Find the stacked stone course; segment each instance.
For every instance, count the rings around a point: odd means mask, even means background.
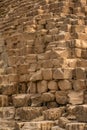
[[[4,0],[0,2],[0,31],[1,29],[0,38],[0,130],[87,130],[87,0],[24,0]]]

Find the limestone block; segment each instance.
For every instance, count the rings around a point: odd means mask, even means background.
[[[42,67],[45,68],[53,68],[53,62],[50,58],[49,60],[44,60],[42,63]]]
[[[50,101],[52,102],[47,102],[47,108],[53,108],[58,107],[58,105],[56,101]]]
[[[84,69],[87,65],[87,60],[85,59],[86,60],[82,59],[80,60],[78,60],[77,65],[78,63],[78,67],[83,67]]]
[[[63,69],[64,73],[64,79],[72,79],[72,73],[73,69],[71,68],[65,68]]]
[[[87,35],[84,33],[76,33],[76,38],[79,39],[83,40],[87,40]]]
[[[17,123],[15,121],[11,121],[5,120],[0,119],[0,129],[3,130],[16,130],[14,129],[19,130]]]
[[[52,69],[43,69],[42,71],[42,75],[44,80],[52,80]]]
[[[17,108],[16,110],[15,119],[17,119],[23,121],[29,121],[36,118],[37,117],[42,115],[42,112],[47,108],[43,107],[20,107],[22,108]]]
[[[42,102],[47,102],[54,101],[55,97],[54,94],[53,94],[49,92],[45,92],[47,93],[43,93],[41,96],[42,100]]]
[[[59,86],[60,90],[64,91],[65,90],[71,90],[72,89],[72,85],[70,81],[68,80],[60,80],[58,83],[58,88]]]
[[[60,116],[59,121],[58,123],[61,128],[65,128],[67,123],[68,123],[72,122],[65,117],[61,117]]]
[[[2,95],[0,95],[0,107],[4,107],[8,106],[8,96]]]
[[[52,42],[52,35],[46,35],[44,38],[45,42]]]
[[[51,90],[58,90],[58,88],[57,81],[56,83],[53,79],[52,81],[49,81],[48,84],[48,89]]]
[[[48,88],[47,83],[47,81],[43,80],[38,82],[37,83],[37,91],[38,93],[42,93],[47,92]]]
[[[55,125],[54,121],[50,121],[46,120],[48,121],[44,121],[32,122],[23,122],[18,124],[20,130],[49,130]]]
[[[27,84],[28,88],[27,93],[35,94],[37,91],[36,83],[34,82],[30,82]]]
[[[85,26],[83,25],[73,25],[72,28],[72,32],[73,32],[76,33],[74,32],[84,33],[85,31]]]
[[[54,126],[53,128],[52,126],[52,130],[66,130],[58,126]]]
[[[86,84],[85,80],[74,80],[73,83],[73,88],[76,92],[77,91],[81,90],[86,89]]]
[[[79,79],[85,79],[86,77],[85,68],[76,68],[76,78]]]
[[[85,130],[85,127],[86,123],[80,123],[82,122],[78,123],[79,122],[75,123],[68,123],[66,126],[66,130],[74,130],[72,129],[77,130]]]
[[[59,107],[61,108],[52,108],[47,110],[43,112],[44,119],[47,120],[57,120],[61,117],[64,112],[64,107]]]
[[[76,57],[81,58],[81,49],[77,49],[76,47],[75,52]]]
[[[21,107],[30,105],[30,95],[28,94],[16,94],[18,95],[13,95],[12,97],[13,101],[13,105],[16,107]]]
[[[42,102],[41,94],[33,94],[35,95],[31,95],[31,105],[32,107],[35,106],[33,107],[41,106]]]
[[[19,80],[19,78],[18,74],[9,74],[8,77],[9,83],[16,82],[20,81]]]
[[[9,95],[16,94],[18,91],[18,85],[16,84],[11,84],[7,85],[5,84],[1,86],[2,90],[2,94]]]
[[[70,36],[69,32],[67,32],[61,31],[58,36],[58,40],[63,40],[61,39],[68,40],[69,40]]]
[[[82,122],[87,122],[87,105],[86,104],[84,105],[80,105],[76,106],[75,111],[77,121]]]
[[[81,55],[82,58],[87,59],[87,50],[85,49],[86,50],[82,50]]]
[[[15,115],[15,108],[13,107],[0,107],[0,118],[7,119],[7,120],[12,119],[14,119]]]
[[[68,103],[68,101],[67,92],[63,91],[57,91],[55,95],[56,97],[56,102],[59,104],[64,105]]]
[[[72,91],[71,90],[68,94],[69,99],[69,103],[73,105],[83,104],[83,96],[84,94],[82,90],[80,91],[76,91],[78,92]]]
[[[28,65],[27,64],[23,64],[23,65],[18,66],[17,71],[18,69],[19,74],[26,74],[28,71]]]
[[[53,79],[63,79],[64,78],[64,74],[62,69],[60,68],[56,68],[58,69],[54,69],[53,72]]]
[[[40,70],[36,72],[31,76],[30,81],[37,81],[42,80],[42,71]]]

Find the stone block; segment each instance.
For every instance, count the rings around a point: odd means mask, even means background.
[[[63,91],[57,91],[55,95],[56,97],[56,102],[59,104],[64,105],[68,103],[68,101],[67,92]]]
[[[44,80],[52,80],[52,69],[43,69],[42,71],[42,75]]]
[[[35,95],[31,95],[31,106],[34,107],[41,106],[42,102],[41,94],[33,94]]]
[[[18,91],[18,85],[16,84],[11,84],[7,85],[6,84],[2,85],[1,89],[2,87],[2,94],[9,95],[16,94]]]
[[[58,88],[57,81],[56,83],[53,79],[52,81],[49,81],[48,84],[48,89],[51,90],[58,90]]]
[[[85,68],[76,68],[76,78],[79,79],[86,79],[86,77]]]
[[[0,117],[1,119],[10,120],[14,119],[15,115],[15,108],[13,107],[0,107]]]
[[[70,81],[68,80],[60,80],[58,83],[58,85],[59,89],[63,91],[70,90],[72,89],[72,85]]]
[[[72,129],[77,130],[85,130],[86,123],[80,123],[82,122],[78,123],[79,122],[75,123],[68,123],[66,126],[66,130],[74,130]]]
[[[80,105],[76,106],[75,111],[77,121],[82,122],[87,122],[87,105],[86,104],[84,105]]]
[[[47,120],[57,120],[61,117],[64,112],[64,107],[59,107],[61,108],[52,108],[47,110],[43,112],[44,119]]]
[[[30,82],[27,84],[28,88],[27,93],[35,94],[37,91],[36,83],[34,82]]]
[[[47,102],[54,101],[55,98],[54,94],[53,94],[49,92],[45,92],[47,93],[43,93],[41,96],[42,101],[43,103]]]
[[[34,81],[32,82],[42,80],[42,70],[40,70],[36,72],[31,76],[30,81]]]
[[[76,91],[82,90],[86,89],[86,81],[84,80],[74,80],[73,83],[73,89]]]
[[[75,105],[83,104],[83,100],[84,92],[82,90],[80,91],[74,92],[76,91],[71,91],[68,93],[69,101],[70,104]]]
[[[53,72],[53,79],[57,80],[58,79],[64,79],[64,74],[62,69],[60,68],[56,68],[58,69],[54,69]]]
[[[47,108],[43,107],[20,107],[22,108],[17,108],[16,110],[15,119],[18,120],[25,121],[29,121],[36,118],[37,117],[41,116],[43,111]]]
[[[69,120],[65,117],[61,117],[60,116],[59,121],[58,123],[61,128],[66,128],[66,124],[70,123],[72,121]]]
[[[38,82],[37,83],[37,92],[39,93],[43,93],[48,91],[47,81],[43,80]]]
[[[30,105],[31,101],[30,100],[30,95],[28,94],[16,94],[18,95],[13,95],[12,97],[13,101],[13,105],[16,107],[22,107]]]
[[[4,107],[8,106],[8,96],[4,95],[0,95],[0,107]]]

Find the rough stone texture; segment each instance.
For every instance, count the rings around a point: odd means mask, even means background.
[[[86,108],[87,100],[87,0],[17,0],[0,0],[0,130],[52,130],[87,130],[87,112]],[[63,106],[65,109],[64,113],[58,115],[57,108],[58,112]],[[45,120],[43,124],[44,116],[44,112],[46,119],[51,119],[54,121],[50,122]],[[34,121],[30,127],[30,122],[35,120],[37,125],[36,126]],[[36,127],[39,125],[41,127]],[[45,107],[45,109],[42,108]]]

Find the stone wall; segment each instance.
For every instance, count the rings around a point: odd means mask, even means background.
[[[15,119],[18,125],[18,129],[22,130],[31,130],[32,125],[28,124],[29,126],[25,123],[25,128],[21,129],[19,121],[30,121],[35,118],[43,115],[44,120],[58,120],[57,127],[53,128],[52,127],[55,122],[51,122],[52,126],[48,128],[37,128],[36,124],[34,129],[41,130],[60,130],[64,129],[69,130],[87,130],[87,124],[85,124],[87,121],[86,116],[87,118],[87,66],[87,5],[87,0],[40,0],[11,0],[4,0],[0,2],[0,31],[1,29],[0,38],[0,100],[0,107],[1,118],[10,120]],[[6,111],[10,115],[5,115]],[[77,123],[77,121],[83,123]],[[81,129],[83,125],[84,129]],[[2,126],[2,122],[0,125]]]

